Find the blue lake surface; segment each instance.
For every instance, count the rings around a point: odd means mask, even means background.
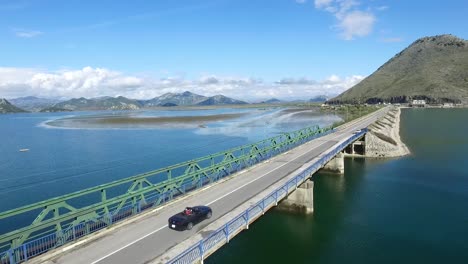
[[[324,115],[308,111],[292,112],[277,108],[267,109],[227,109],[179,111],[98,112],[9,114],[0,116],[0,211],[6,210],[116,180],[228,149],[274,136],[281,132],[291,131],[314,125],[326,126],[342,119],[333,115]],[[156,117],[165,116],[199,116],[232,113],[244,113],[243,117],[214,122],[208,122],[202,127],[179,124],[168,126],[153,125],[136,127],[132,125],[94,129],[79,127],[69,127],[63,128],[47,126],[47,122],[75,117],[118,116]],[[26,152],[19,152],[25,148],[30,150]]]
[[[401,119],[401,137],[413,153],[407,157],[383,160],[373,159],[346,159],[345,177],[318,173],[314,178],[314,214],[310,216],[288,214],[273,209],[253,224],[248,232],[243,232],[206,260],[206,263],[436,263],[468,263],[468,160],[465,153],[468,148],[468,109],[403,109]],[[130,115],[147,117],[245,113],[241,118],[206,123],[206,127],[190,126],[139,127],[112,127],[96,129],[72,128],[54,128],[43,124],[47,121],[69,117],[71,113],[0,115],[0,212],[5,210],[115,180],[274,136],[281,132],[290,131],[313,125],[329,125],[341,119],[337,116],[312,113],[297,113],[274,109],[219,109],[199,111],[160,111],[130,112]],[[71,114],[75,116],[129,115],[129,112],[82,112]],[[29,148],[29,152],[18,152],[23,148]]]
[[[284,213],[273,209],[249,227],[248,232],[243,232],[214,254],[206,259],[204,263],[253,263],[370,263],[426,263],[468,263],[468,159],[466,155],[468,148],[468,109],[403,109],[401,117],[401,136],[412,152],[409,156],[392,159],[345,159],[345,176],[319,173],[314,176],[314,214],[309,216]]]

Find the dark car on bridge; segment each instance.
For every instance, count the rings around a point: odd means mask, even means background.
[[[176,230],[191,230],[194,225],[202,221],[202,220],[211,218],[212,214],[211,208],[207,206],[196,206],[192,207],[186,207],[184,211],[177,214],[169,218],[168,223],[170,228]]]

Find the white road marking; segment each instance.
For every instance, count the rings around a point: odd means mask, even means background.
[[[124,249],[140,241],[153,234],[158,232],[163,229],[167,227],[167,225],[165,225],[161,227],[132,242],[110,253],[91,263],[91,264],[95,264]],[[272,172],[292,162],[292,160],[286,163],[285,163],[254,179],[237,188],[214,200],[208,203],[207,205],[210,205],[227,196],[260,179]],[[315,149],[325,144],[325,143],[329,143],[330,141],[342,136],[343,135],[335,135],[335,136],[315,147],[313,148]],[[297,157],[296,159],[303,156],[307,154],[313,150],[311,150]],[[362,121],[366,120],[365,118],[364,120],[360,120]]]
[[[158,229],[155,230],[140,238],[122,247],[112,252],[97,260],[91,263],[92,264],[94,264],[116,253],[121,250],[126,248],[140,241],[153,234],[158,232],[163,229],[167,227],[168,226],[163,226]]]

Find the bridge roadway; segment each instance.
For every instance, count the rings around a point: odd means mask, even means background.
[[[174,246],[200,231],[214,221],[297,169],[304,164],[327,150],[337,143],[350,137],[354,131],[368,126],[386,113],[389,108],[385,108],[347,124],[331,134],[311,141],[273,158],[186,196],[175,200],[163,206],[129,220],[70,245],[62,247],[31,260],[27,263],[68,263],[77,264],[88,263],[92,264],[141,263],[146,263],[156,258]],[[208,205],[213,209],[213,217],[198,224],[192,230],[183,232],[171,230],[167,226],[167,219],[187,206]]]

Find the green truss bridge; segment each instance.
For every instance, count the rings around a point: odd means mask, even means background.
[[[0,227],[4,223],[20,223],[29,222],[27,226],[19,226],[14,230],[8,230],[0,236],[0,264],[20,263],[51,250],[77,240],[92,233],[117,223],[151,208],[156,208],[178,197],[217,181],[227,176],[252,166],[304,143],[332,132],[332,127],[321,128],[315,126],[288,133],[283,133],[277,136],[254,143],[234,148],[207,156],[123,179],[25,206],[0,213]]]

